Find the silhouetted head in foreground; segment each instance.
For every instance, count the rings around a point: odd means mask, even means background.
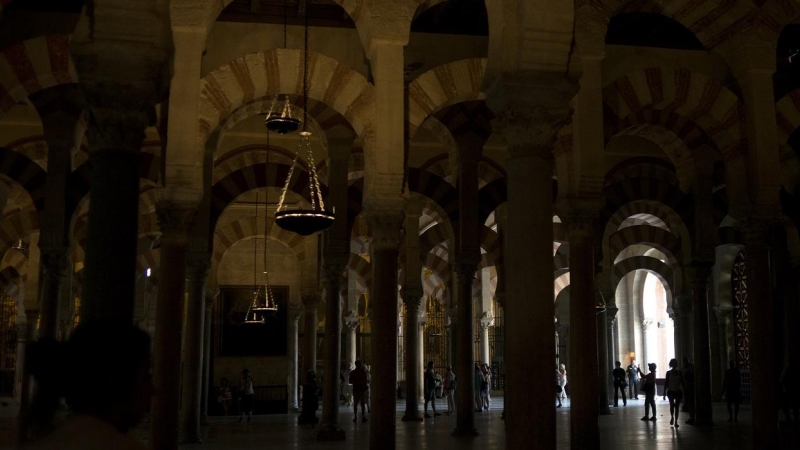
[[[147,333],[131,324],[118,321],[99,320],[79,325],[65,344],[49,340],[37,342],[31,349],[31,372],[39,384],[39,393],[38,406],[48,408],[58,404],[58,398],[64,397],[73,414],[96,417],[108,423],[123,433],[140,422],[147,410],[154,391],[151,378],[150,339]],[[39,417],[47,417],[47,411]]]

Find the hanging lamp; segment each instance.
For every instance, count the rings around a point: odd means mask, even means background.
[[[307,236],[324,230],[330,227],[334,221],[334,212],[326,212],[323,200],[312,151],[311,144],[312,133],[307,131],[308,89],[308,42],[309,38],[308,11],[306,8],[305,15],[304,39],[303,104],[304,117],[303,128],[295,155],[284,185],[276,212],[275,221],[281,228],[303,236]],[[290,210],[286,209],[284,203],[289,184],[301,152],[306,153],[309,170],[309,197],[311,208]]]
[[[253,279],[254,281],[252,299],[245,317],[244,323],[249,324],[261,324],[265,323],[265,319],[262,313],[265,309],[260,305],[259,300],[261,288],[257,282],[257,240],[253,239],[254,244],[253,249],[253,275],[254,273]],[[258,210],[258,193],[256,192],[255,218],[257,224]]]
[[[273,98],[270,108],[265,120],[265,125],[268,130],[281,134],[287,134],[296,131],[300,128],[300,120],[292,116],[292,106],[288,95],[284,94],[283,96],[277,95]],[[287,45],[287,2],[284,0],[284,41],[283,48],[286,49]]]
[[[264,307],[260,310],[268,312],[275,312],[279,309],[273,295],[270,283],[267,262],[267,251],[268,229],[268,202],[269,186],[267,182],[267,190],[265,194],[265,213],[264,236],[264,244],[263,248],[264,258],[264,268],[263,272],[264,278],[264,292],[265,296]],[[267,163],[265,166],[265,181],[268,177],[269,173],[269,168],[268,164],[269,160],[269,151],[267,149]],[[269,149],[269,143],[270,134],[268,130],[267,137],[267,148]]]

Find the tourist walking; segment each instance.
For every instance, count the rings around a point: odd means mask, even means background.
[[[556,407],[558,408],[562,407],[562,395],[563,389],[560,382],[561,378],[561,375],[558,369],[558,366],[556,366],[555,379],[555,383],[556,399],[558,403]]]
[[[728,422],[738,422],[738,416],[741,397],[741,373],[734,361],[729,361],[729,367],[726,371],[724,377],[722,394],[727,403],[727,408],[729,415]]]
[[[440,416],[441,414],[436,412],[435,402],[436,404],[436,375],[433,369],[434,365],[433,361],[429,361],[427,364],[427,368],[424,374],[424,418],[431,418],[427,411],[429,402],[430,401],[434,416]]]
[[[643,379],[641,387],[645,395],[645,416],[640,419],[643,421],[656,421],[656,406],[655,402],[656,384],[656,363],[648,363],[649,374],[645,375],[639,371],[640,378]],[[649,417],[650,408],[652,408],[652,416]]]
[[[490,406],[491,373],[488,364],[483,364],[482,372],[483,376],[483,381],[481,385],[481,393],[482,405],[484,409],[488,411]]]
[[[349,373],[349,382],[352,387],[354,415],[353,422],[357,422],[359,404],[361,405],[362,417],[362,422],[367,422],[366,414],[367,396],[369,388],[368,385],[368,375],[361,361],[357,360],[355,363],[355,368]]]
[[[639,367],[636,363],[636,359],[631,360],[631,364],[627,367],[628,380],[629,386],[628,398],[638,400],[639,391],[640,383],[640,371]]]
[[[481,397],[481,390],[480,388],[483,381],[483,376],[482,372],[478,363],[475,363],[474,368],[474,397],[476,412],[483,412],[483,405]]]
[[[614,391],[614,407],[618,407],[619,399],[619,395],[621,394],[623,406],[627,406],[627,401],[625,393],[625,389],[628,385],[626,378],[626,371],[621,368],[621,362],[616,360],[615,364],[615,368],[612,372]]]
[[[665,385],[665,394],[669,399],[671,419],[670,420],[670,425],[679,428],[679,422],[680,404],[684,396],[684,380],[682,372],[678,367],[677,359],[672,358],[669,363],[670,370],[666,372]]]
[[[452,366],[448,365],[444,380],[444,385],[445,395],[447,400],[448,410],[446,414],[450,415],[456,411],[454,397],[457,384],[456,377],[452,369]]]
[[[238,387],[240,395],[240,417],[239,422],[242,422],[245,413],[249,414],[246,422],[250,422],[252,417],[254,405],[254,379],[250,374],[248,369],[243,369],[241,378],[240,378]]]
[[[561,396],[561,400],[566,400],[567,396],[566,387],[568,383],[567,372],[564,364],[559,364],[558,371],[560,375],[559,384],[562,389]]]

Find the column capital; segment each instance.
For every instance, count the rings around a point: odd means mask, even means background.
[[[337,287],[340,286],[345,276],[344,273],[347,267],[347,262],[346,257],[344,258],[331,257],[330,255],[326,255],[322,267],[326,285]]]
[[[188,242],[188,228],[192,224],[196,211],[196,207],[189,204],[174,202],[167,200],[159,200],[156,205],[156,211],[158,224],[162,234],[162,239],[170,239]]]
[[[316,308],[321,301],[321,296],[316,293],[314,294],[305,294],[301,295],[301,302],[305,308]]]
[[[374,250],[398,250],[401,240],[401,235],[400,231],[403,224],[404,215],[402,210],[378,210],[374,211],[368,211],[366,217],[367,223],[373,235],[371,246]]]
[[[702,261],[695,261],[690,264],[685,272],[688,283],[693,290],[706,288],[712,273],[713,263]]]
[[[210,259],[204,256],[190,255],[186,260],[186,274],[188,279],[193,282],[199,282],[204,283],[206,278],[208,275],[210,267]]]
[[[454,268],[459,280],[470,280],[474,279],[477,269],[478,263],[480,260],[479,258],[477,262],[472,259],[474,258],[464,257],[458,257]]]
[[[648,329],[654,322],[655,321],[651,318],[644,318],[644,317],[640,319],[640,320],[643,332],[644,331]]]
[[[490,315],[489,314],[488,312],[484,312],[481,317],[479,321],[480,326],[482,330],[487,330],[490,326],[494,325],[494,317]]]
[[[725,320],[730,318],[734,310],[734,306],[715,306],[712,308],[718,320]]]
[[[403,287],[400,292],[403,300],[408,306],[414,306],[418,308],[420,307],[422,296],[423,298],[424,292],[421,287]]]
[[[342,318],[344,326],[350,331],[354,331],[358,326],[360,322],[360,318],[354,310],[349,310],[346,315]]]
[[[617,312],[618,314],[619,309],[615,307],[607,307],[606,310],[607,319],[609,323],[609,327],[610,326],[612,321],[616,320]]]
[[[495,300],[501,307],[505,307],[506,293],[507,292],[495,290]]]
[[[747,72],[758,71],[773,74],[776,68],[775,51],[776,36],[773,31],[757,23],[730,37],[718,46],[718,50],[730,65],[734,73],[738,77]]]
[[[58,277],[64,277],[69,265],[69,254],[68,249],[64,248],[50,249],[41,248],[40,251],[40,260],[44,270],[44,274],[47,274]]]
[[[492,123],[492,129],[502,136],[512,156],[538,156],[549,160],[553,159],[552,152],[558,130],[570,121],[573,110],[569,103],[578,90],[578,83],[567,78],[561,73],[538,71],[506,73],[500,75],[487,91],[486,103],[496,116]]]
[[[294,323],[296,325],[300,317],[302,312],[302,308],[297,305],[290,305],[287,311],[287,317],[290,323]]]
[[[579,207],[575,206],[576,201],[568,199],[561,201],[558,209],[560,218],[565,227],[569,238],[593,238],[600,227],[599,220],[599,212],[602,207],[600,199],[591,201],[587,200],[580,200],[581,206]]]

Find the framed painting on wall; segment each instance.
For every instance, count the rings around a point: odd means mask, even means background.
[[[287,356],[287,317],[286,310],[288,302],[288,286],[271,286],[273,295],[278,308],[277,312],[269,312],[264,314],[264,323],[244,323],[245,316],[252,301],[253,291],[253,286],[223,286],[220,290],[219,322],[221,326],[219,336],[219,356]]]

